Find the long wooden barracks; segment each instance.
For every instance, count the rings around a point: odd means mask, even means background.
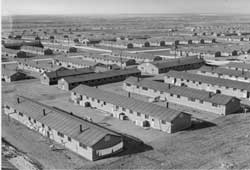
[[[42,84],[49,85],[53,85],[58,84],[58,80],[66,77],[75,76],[83,75],[87,74],[94,73],[94,70],[90,68],[80,68],[78,69],[62,69],[54,71],[46,72],[42,73],[40,77],[40,80]]]
[[[241,71],[229,69],[222,68],[218,67],[217,68],[202,66],[198,71],[197,69],[197,73],[202,75],[216,77],[226,79],[239,81],[246,82],[250,83],[250,72],[246,71]]]
[[[134,68],[130,68],[128,69],[118,70],[114,70],[96,73],[89,74],[77,76],[71,76],[63,78],[58,81],[58,88],[62,89],[63,90],[70,90],[79,85],[80,84],[85,84],[91,86],[95,86],[104,84],[108,83],[112,83],[122,81],[126,79],[127,77],[132,76],[140,76],[141,74],[141,73],[138,69]]]
[[[25,125],[29,128],[34,130],[46,137],[53,140],[58,143],[63,145],[66,148],[74,152],[87,159],[92,161],[100,159],[104,157],[112,155],[123,150],[124,145],[122,136],[108,129],[89,121],[80,118],[76,116],[71,113],[66,112],[53,107],[48,106],[23,96],[17,96],[10,100],[4,102],[3,109],[5,114],[14,119]]]
[[[233,62],[229,63],[228,64],[224,66],[222,66],[228,69],[236,70],[241,71],[246,71],[250,72],[250,64],[244,63],[240,63]]]
[[[148,96],[155,99],[158,98],[161,100],[171,103],[175,103],[176,104],[194,108],[195,109],[201,110],[218,114],[223,115],[234,113],[240,110],[240,100],[234,97],[229,96],[221,94],[217,94],[212,92],[208,92],[203,90],[199,90],[181,86],[177,86],[169,84],[159,82],[145,79],[140,80],[134,77],[130,77],[124,81],[123,85],[123,89],[129,92],[138,94]]]
[[[231,96],[234,96],[238,98],[245,98],[249,100],[250,100],[250,87],[249,83],[225,79],[214,77],[205,76],[186,72],[171,71],[167,73],[166,73],[164,77],[164,81],[165,83],[174,84],[178,86],[185,86],[193,88],[205,90],[223,94]]]
[[[182,71],[192,69],[196,69],[200,67],[204,64],[204,60],[197,57],[183,57],[185,58],[172,59],[160,61],[150,62],[146,62],[139,65],[138,64],[138,69],[143,73],[154,75],[158,75],[159,74],[168,72],[170,70],[175,70]]]
[[[71,95],[71,99],[76,103],[83,106],[87,106],[96,107],[96,108],[110,113],[113,117],[118,118],[122,120],[128,119],[137,125],[143,127],[151,127],[155,129],[161,130],[165,132],[172,133],[185,129],[191,126],[191,115],[186,113],[170,109],[165,107],[135,99],[124,96],[119,95],[114,93],[101,90],[97,88],[91,87],[84,85],[80,85],[72,90]]]

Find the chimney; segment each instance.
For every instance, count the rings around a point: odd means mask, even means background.
[[[19,105],[20,101],[20,98],[18,96],[17,98],[17,102]]]
[[[172,88],[171,87],[170,83],[169,85],[168,83],[168,89]]]
[[[43,115],[46,116],[46,112],[44,108],[43,111]]]
[[[84,132],[83,131],[82,125],[80,123],[80,133]]]
[[[209,92],[209,97],[211,98],[213,94],[212,92]]]

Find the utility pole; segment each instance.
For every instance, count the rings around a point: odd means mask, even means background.
[[[120,57],[121,69],[122,67],[122,48],[120,51]]]
[[[177,50],[178,47],[175,41],[175,58],[176,60]]]

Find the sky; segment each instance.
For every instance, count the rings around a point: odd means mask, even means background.
[[[16,15],[39,14],[125,14],[134,13],[132,14],[141,13],[196,13],[203,14],[210,13],[214,14],[227,13],[241,13],[250,14],[250,0],[2,0],[2,15]]]

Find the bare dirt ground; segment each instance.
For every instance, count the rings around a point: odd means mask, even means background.
[[[212,127],[194,130],[185,131],[161,138],[149,143],[154,149],[149,151],[128,157],[124,157],[110,164],[103,164],[100,166],[94,166],[94,169],[103,169],[101,168],[118,169],[120,168],[125,169],[141,169],[145,168],[150,169],[198,169],[250,169],[250,125],[249,127],[250,119],[250,115],[237,114],[239,115],[232,115],[218,119],[214,122],[218,125]]]
[[[143,149],[139,152],[126,151],[122,154],[114,157],[92,162],[86,160],[67,150],[63,150],[56,152],[50,149],[51,142],[42,136],[13,120],[8,121],[7,116],[3,115],[2,126],[2,136],[8,141],[30,157],[31,157],[42,165],[43,169],[144,169],[168,169],[172,168],[181,169],[192,169],[196,168],[203,169],[250,169],[250,114],[236,114],[218,118],[213,120],[213,127],[203,123],[196,123],[188,130],[173,134],[168,134],[152,129],[146,130],[135,125],[128,121],[122,121],[108,116],[104,113],[95,109],[84,108],[80,106],[75,105],[68,100],[70,93],[68,92],[59,90],[56,86],[49,87],[45,85],[41,85],[38,81],[22,81],[18,83],[3,84],[3,99],[14,95],[15,93],[22,94],[40,101],[49,105],[58,107],[66,110],[71,111],[80,116],[89,116],[96,122],[108,127],[119,132],[131,135],[144,141],[147,145],[153,147],[148,149]],[[107,85],[98,87],[107,90],[114,91],[125,94],[120,87],[121,83]],[[135,146],[134,151],[140,146]],[[63,147],[58,145],[59,149]]]

